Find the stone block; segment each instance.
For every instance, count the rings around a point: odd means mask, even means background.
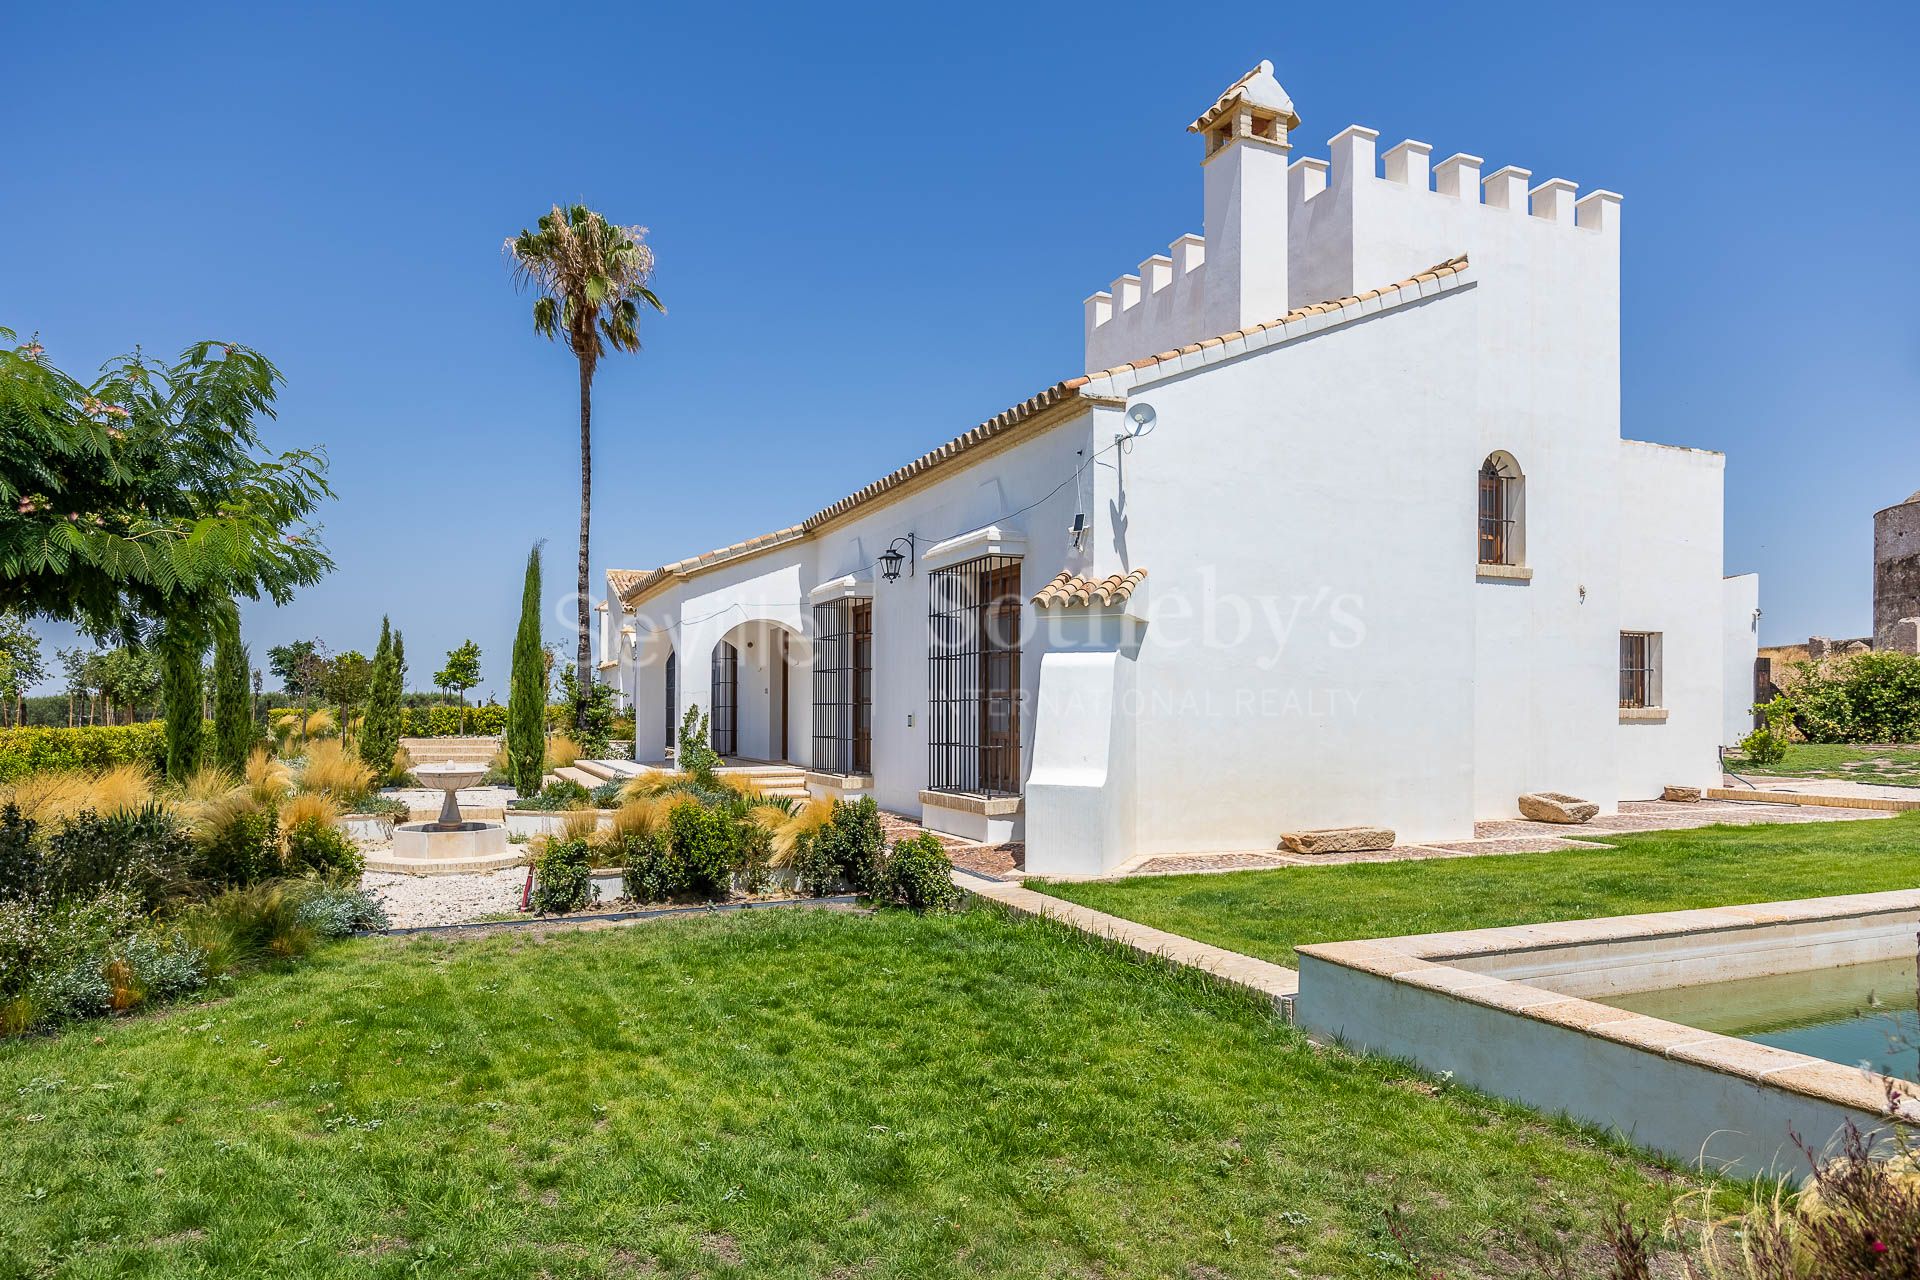
[[[1920,617],[1910,617],[1898,620],[1891,629],[1888,647],[1891,651],[1908,654],[1920,654]]]
[[[1677,802],[1698,802],[1702,797],[1701,788],[1689,786],[1669,785],[1664,787],[1662,795],[1662,800]]]
[[[1523,817],[1536,821],[1563,824],[1580,824],[1591,820],[1599,811],[1599,805],[1562,793],[1545,792],[1520,795],[1518,806]]]
[[[1306,830],[1282,833],[1280,847],[1289,852],[1311,855],[1374,851],[1388,849],[1394,844],[1395,834],[1391,829],[1363,826],[1344,827]]]

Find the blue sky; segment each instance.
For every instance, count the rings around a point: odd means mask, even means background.
[[[567,11],[476,3],[453,6],[40,5],[8,12],[0,59],[8,142],[0,182],[0,325],[40,333],[54,360],[81,371],[137,343],[166,353],[204,336],[263,349],[287,375],[275,443],[326,445],[339,498],[323,516],[339,572],[286,608],[249,607],[244,621],[253,650],[305,635],[370,652],[383,611],[406,631],[415,684],[423,688],[445,650],[470,636],[486,651],[486,692],[501,694],[526,546],[549,539],[549,578],[570,579],[578,493],[573,363],[535,336],[498,246],[553,202],[583,198],[619,221],[649,225],[667,317],[647,321],[643,354],[609,360],[597,383],[595,567],[647,567],[789,523],[1080,367],[1081,299],[1200,220],[1196,144],[1182,128],[1232,78],[1269,56],[1301,113],[1300,155],[1352,122],[1404,137],[1624,193],[1624,434],[1727,451],[1727,570],[1762,572],[1766,642],[1869,630],[1871,513],[1920,488],[1920,172],[1909,135],[1920,20],[1913,5],[1849,6],[1241,6],[1188,12],[1164,6],[576,6]]]

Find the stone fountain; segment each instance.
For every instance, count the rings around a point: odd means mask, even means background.
[[[440,790],[445,794],[440,812],[435,821],[403,823],[394,827],[392,852],[396,860],[449,865],[421,869],[454,870],[479,869],[487,861],[499,866],[508,855],[507,831],[504,822],[464,820],[460,810],[457,792],[478,782],[488,770],[482,765],[449,761],[437,764],[418,764],[411,771],[424,787]]]

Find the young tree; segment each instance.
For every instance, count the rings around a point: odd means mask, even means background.
[[[349,650],[329,660],[321,684],[323,695],[339,709],[343,728],[351,710],[360,706],[366,701],[371,682],[372,664],[367,657],[356,650]]]
[[[612,225],[602,215],[579,204],[563,209],[557,205],[538,219],[537,230],[524,230],[504,243],[518,285],[536,290],[532,319],[537,333],[551,339],[564,338],[578,365],[581,486],[577,576],[576,681],[583,694],[589,686],[591,670],[589,544],[591,505],[591,390],[597,364],[609,349],[629,353],[639,351],[640,303],[664,314],[665,308],[647,285],[655,263],[651,248],[644,243],[645,227]],[[586,704],[583,698],[574,708],[575,727],[585,727]]]
[[[280,374],[263,356],[243,346],[197,342],[170,365],[149,364],[138,354],[111,361],[99,379],[85,385],[51,365],[37,341],[0,349],[0,609],[72,621],[88,634],[137,643],[161,624],[183,616],[204,633],[219,605],[234,599],[269,597],[282,605],[333,567],[306,520],[331,493],[325,482],[325,458],[314,452],[266,453],[258,422],[271,416]],[[12,344],[13,331],[0,329],[0,343]]]
[[[479,683],[481,676],[481,651],[475,642],[469,639],[455,649],[448,651],[446,666],[434,676],[437,687],[457,693],[460,700],[460,732],[464,734],[465,724],[466,692]]]
[[[238,608],[230,604],[217,617],[214,630],[213,684],[214,756],[219,765],[237,774],[244,771],[256,738],[251,691],[249,684],[250,656],[242,643]]]
[[[101,656],[96,682],[102,693],[108,721],[112,721],[114,711],[119,710],[121,723],[132,723],[143,707],[150,708],[162,682],[159,665],[154,653],[121,645]]]
[[[267,652],[268,667],[280,680],[283,691],[295,699],[316,699],[321,696],[328,663],[326,646],[319,639],[302,639],[285,645],[271,646]]]
[[[376,776],[384,778],[393,771],[400,733],[400,682],[396,649],[397,637],[391,628],[389,619],[383,616],[381,633],[372,666],[368,703],[359,740],[361,761],[377,771]]]
[[[10,612],[0,613],[0,699],[4,699],[4,711],[0,715],[0,721],[24,723],[24,692],[46,676],[39,638],[22,616]]]
[[[95,651],[76,647],[58,649],[55,654],[63,677],[64,687],[69,699],[69,727],[91,719],[92,701],[100,655]]]
[[[199,766],[203,744],[201,661],[207,639],[191,618],[177,615],[167,621],[157,640],[161,667],[166,752],[164,769],[169,780],[182,781]]]
[[[537,542],[530,552],[526,566],[520,618],[512,650],[510,685],[505,742],[510,780],[520,796],[531,796],[540,790],[545,754],[546,677],[540,634],[541,591],[541,547]]]

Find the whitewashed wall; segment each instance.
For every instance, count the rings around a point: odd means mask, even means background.
[[[1738,744],[1754,727],[1754,672],[1758,651],[1758,628],[1760,616],[1758,575],[1750,573],[1723,578],[1724,606],[1722,616],[1724,722],[1720,742],[1727,747]]]
[[[1725,644],[1724,639],[1722,516],[1724,456],[1715,452],[1621,441],[1619,551],[1621,591],[1617,630],[1659,633],[1659,701],[1668,714],[1665,722],[1621,721],[1617,727],[1618,793],[1621,799],[1654,799],[1667,784],[1705,787],[1719,785],[1718,751],[1724,731]]]

